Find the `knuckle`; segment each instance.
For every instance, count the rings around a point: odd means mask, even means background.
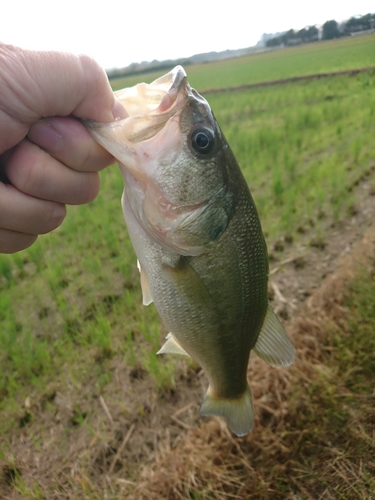
[[[66,207],[64,204],[56,203],[51,203],[49,209],[46,213],[47,216],[44,224],[40,231],[40,234],[45,234],[52,231],[61,225],[66,215]]]
[[[113,157],[104,149],[100,146],[90,137],[85,144],[84,148],[82,147],[80,152],[79,163],[75,169],[84,172],[95,172],[99,171],[103,169],[114,162]]]
[[[26,145],[21,146],[13,154],[5,169],[7,175],[11,183],[20,191],[26,194],[37,196],[43,192],[46,182],[46,153],[38,150],[39,155],[31,148]]]
[[[94,200],[99,192],[100,186],[100,180],[99,175],[95,172],[88,172],[81,175],[80,183],[79,184],[80,188],[77,192],[76,204],[85,204],[90,202]]]

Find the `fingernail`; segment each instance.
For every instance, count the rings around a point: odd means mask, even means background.
[[[114,119],[117,120],[126,118],[129,116],[127,112],[123,106],[120,102],[120,101],[115,98],[115,101],[114,106],[112,112]]]
[[[45,120],[40,120],[31,126],[28,134],[28,138],[34,143],[39,146],[43,149],[50,151],[55,151],[58,147],[63,137]]]

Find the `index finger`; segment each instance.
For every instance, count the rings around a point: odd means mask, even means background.
[[[72,169],[83,172],[89,172],[98,171],[116,162],[114,158],[92,138],[85,128],[77,119],[70,117],[52,117],[46,119],[40,120],[31,126],[28,137],[32,142],[50,153],[50,155]]]
[[[126,116],[126,112],[115,98],[105,72],[94,60],[87,56],[78,56],[67,53],[40,51],[29,51],[0,43],[0,57],[2,69],[0,76],[0,81],[2,101],[1,112],[4,117],[0,121],[0,135],[3,141],[0,153],[11,148],[24,138],[30,125],[43,117],[72,115],[82,118],[89,118],[104,123],[110,122],[117,118]]]

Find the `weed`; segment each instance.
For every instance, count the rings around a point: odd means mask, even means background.
[[[12,279],[12,265],[10,259],[2,255],[0,255],[0,278],[3,277],[9,283]]]

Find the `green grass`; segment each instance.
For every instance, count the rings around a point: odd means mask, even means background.
[[[135,255],[128,237],[120,205],[123,180],[116,166],[102,174],[102,193],[91,205],[80,207],[70,207],[67,219],[59,230],[42,238],[31,248],[14,256],[0,256],[3,272],[2,288],[0,292],[0,309],[2,332],[0,339],[1,352],[0,407],[17,394],[21,400],[27,385],[40,385],[63,368],[67,359],[74,365],[80,358],[83,364],[88,362],[86,350],[93,348],[109,357],[113,351],[111,332],[118,326],[126,334],[129,322],[139,323],[144,316],[139,287]],[[119,340],[118,348],[123,349]]]
[[[374,71],[351,78],[346,76],[333,79],[301,82],[297,84],[292,83],[279,87],[251,89],[234,93],[209,95],[208,99],[243,171],[255,199],[265,231],[271,239],[309,224],[311,220],[316,220],[322,213],[337,220],[341,217],[346,217],[348,208],[354,201],[350,189],[362,175],[366,175],[374,166],[375,148],[373,143],[375,115],[375,98]]]
[[[333,41],[328,41],[287,48],[280,50],[273,50],[234,59],[186,67],[190,84],[199,91],[207,89],[229,87],[312,74],[337,71],[374,65],[375,41],[375,35],[354,38],[346,37]],[[126,87],[132,86],[142,81],[149,83],[162,74],[158,72],[129,77],[113,79],[112,84],[115,90]]]
[[[62,387],[74,387],[91,397],[97,397],[114,378],[112,361],[119,358],[128,369],[146,370],[152,378],[157,393],[174,389],[177,363],[174,357],[159,359],[156,355],[166,333],[153,306],[143,307],[135,255],[129,240],[120,205],[123,180],[117,167],[113,166],[101,173],[102,189],[97,199],[87,206],[68,208],[68,215],[61,228],[40,238],[31,248],[11,256],[0,254],[0,439],[4,444],[25,415],[23,405],[26,398],[45,401]],[[327,237],[327,225],[346,217],[356,202],[353,186],[366,176],[375,184],[372,174],[375,156],[375,76],[373,72],[330,79],[307,81],[279,86],[208,95],[209,101],[247,180],[255,199],[269,245],[282,235],[291,234],[297,239],[300,229],[308,230],[314,224],[312,236]],[[375,38],[371,36],[272,52],[236,60],[188,68],[191,84],[199,89],[218,86],[237,85],[322,71],[336,70],[372,64]],[[349,340],[336,339],[335,352],[340,352],[340,359],[331,360],[337,368],[334,375],[344,379],[357,356],[365,369],[347,382],[355,392],[371,373],[372,359],[368,338],[373,330],[373,288],[357,291],[359,297],[369,297],[366,303],[356,304],[353,313],[355,333]],[[311,389],[313,398],[320,397],[328,412],[332,411],[328,397],[333,385],[323,379]],[[333,397],[338,424],[347,418],[347,409],[339,410],[340,401]],[[26,498],[43,498],[38,486]]]

